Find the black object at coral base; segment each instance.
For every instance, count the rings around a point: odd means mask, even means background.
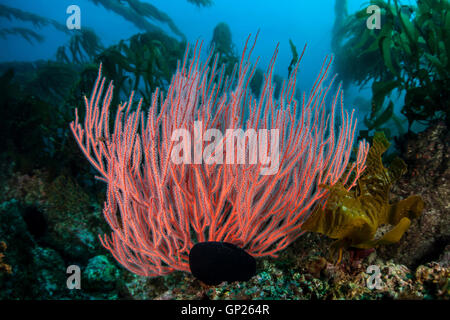
[[[191,250],[189,256],[189,263],[192,274],[199,280],[208,285],[217,285],[224,281],[232,282],[235,281],[248,281],[256,272],[256,260],[244,250],[230,243],[224,242],[201,242],[194,245]]]

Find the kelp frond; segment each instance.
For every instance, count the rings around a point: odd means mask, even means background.
[[[205,6],[203,7],[205,7],[214,5],[213,4],[213,0],[188,0],[188,2],[189,2],[199,7]]]
[[[96,5],[100,4],[105,8],[118,14],[135,25],[139,29],[149,32],[163,32],[162,29],[149,22],[146,18],[150,18],[167,24],[172,32],[184,39],[185,37],[183,33],[179,30],[169,16],[152,5],[138,0],[125,0],[121,1],[113,0],[90,0]]]
[[[15,8],[0,4],[0,17],[4,17],[11,21],[15,19],[18,20],[30,22],[36,27],[40,28],[45,27],[50,25],[61,31],[68,33],[67,27],[63,24],[62,24],[55,20],[43,17],[42,16],[25,11]]]
[[[84,28],[80,30],[74,30],[74,34],[67,45],[59,47],[57,51],[56,57],[59,62],[74,63],[80,64],[92,61],[100,52],[104,50],[104,46],[102,45],[101,40],[93,30],[89,28]]]
[[[0,29],[0,38],[5,39],[9,36],[12,35],[18,35],[22,37],[28,41],[29,43],[34,44],[34,41],[38,42],[42,42],[44,41],[44,37],[32,30],[27,28],[23,28],[18,27],[14,28],[8,28]]]

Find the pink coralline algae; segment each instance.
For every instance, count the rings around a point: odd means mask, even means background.
[[[309,94],[304,93],[299,102],[294,98],[299,61],[288,80],[284,82],[279,99],[274,99],[273,70],[278,51],[277,47],[268,67],[260,96],[253,97],[248,87],[256,66],[249,62],[254,46],[248,48],[248,38],[240,63],[235,67],[232,75],[224,76],[225,67],[217,68],[217,57],[210,63],[212,53],[203,64],[199,60],[201,45],[196,46],[189,60],[187,48],[183,64],[179,64],[167,90],[155,89],[147,112],[142,111],[142,99],[134,105],[132,93],[128,102],[118,105],[114,127],[110,130],[109,108],[113,94],[113,84],[109,83],[104,94],[105,79],[101,75],[101,67],[90,99],[85,98],[86,111],[84,124],[80,123],[77,111],[71,129],[81,150],[99,174],[97,178],[107,183],[107,195],[103,213],[113,232],[108,236],[100,236],[101,242],[125,268],[139,275],[150,276],[164,275],[176,270],[189,271],[189,252],[195,243],[209,241],[228,242],[240,247],[254,257],[275,256],[302,234],[302,224],[314,206],[324,203],[328,191],[320,185],[332,186],[339,181],[349,189],[354,186],[365,167],[368,145],[365,141],[360,142],[355,162],[349,162],[355,135],[356,121],[353,110],[350,114],[343,107],[343,95],[340,85],[327,112],[325,99],[334,79],[324,86],[333,57],[325,59],[320,72]],[[212,128],[224,133],[229,129],[245,129],[244,152],[250,156],[256,150],[250,146],[249,132],[274,130],[279,134],[277,168],[273,174],[261,174],[261,170],[274,165],[273,159],[257,162],[220,163],[212,161],[173,162],[173,151],[179,149],[181,143],[171,138],[176,129],[182,129],[193,137]],[[235,157],[238,141],[232,140],[235,149],[224,148],[223,144],[231,138],[227,134],[218,141],[182,141],[186,147],[212,151],[209,156]],[[273,139],[260,139],[267,145],[275,144]]]

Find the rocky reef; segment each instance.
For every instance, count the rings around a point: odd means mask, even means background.
[[[417,193],[424,199],[425,207],[421,216],[413,220],[410,227],[398,243],[378,247],[374,250],[352,249],[344,251],[342,260],[338,265],[327,260],[332,240],[325,236],[313,233],[306,233],[276,258],[257,259],[257,274],[248,282],[223,283],[217,286],[205,286],[188,273],[177,272],[165,277],[149,278],[137,276],[121,268],[105,249],[99,245],[97,234],[104,233],[105,223],[103,219],[100,206],[95,204],[74,181],[62,176],[51,179],[43,172],[38,171],[25,175],[3,168],[1,176],[3,189],[0,210],[0,299],[361,299],[450,299],[450,214],[449,130],[441,121],[418,134],[405,137],[400,144],[405,147],[401,155],[409,169],[391,189],[391,200],[396,201]],[[81,270],[81,290],[67,289],[68,265],[78,265]],[[371,286],[378,278],[379,286]]]

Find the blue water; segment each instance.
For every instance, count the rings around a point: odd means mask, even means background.
[[[154,5],[170,16],[177,26],[186,36],[190,43],[199,40],[210,41],[214,27],[220,22],[226,22],[230,27],[237,50],[241,51],[246,39],[250,33],[255,34],[259,28],[260,34],[254,56],[260,56],[261,66],[266,66],[269,61],[277,43],[281,43],[276,72],[283,76],[287,76],[287,68],[291,59],[289,38],[300,48],[307,42],[308,50],[303,62],[303,75],[315,75],[325,55],[331,53],[330,36],[334,18],[334,1],[327,0],[315,1],[298,1],[286,0],[268,1],[216,0],[212,6],[199,8],[185,0],[155,1],[143,0]],[[67,18],[66,9],[70,4],[77,4],[81,10],[81,25],[94,29],[105,45],[110,45],[142,31],[118,15],[88,0],[0,0],[2,4],[18,8],[56,20],[64,25]],[[46,27],[37,31],[45,36],[45,42],[33,45],[21,38],[12,36],[5,40],[0,39],[0,61],[25,61],[54,58],[57,48],[68,41],[69,36],[51,27]],[[10,22],[5,19],[0,19],[0,27],[12,26],[33,27],[31,23],[16,21]],[[360,0],[350,0],[349,11],[359,9],[364,2]],[[155,21],[155,24],[170,32],[163,24]],[[311,79],[301,78],[309,82]]]
[[[254,35],[260,29],[260,34],[254,52],[254,60],[258,55],[260,59],[259,66],[265,70],[278,42],[280,47],[275,73],[285,78],[292,57],[289,42],[290,38],[300,51],[306,42],[308,48],[301,64],[298,82],[300,90],[309,90],[319,71],[324,57],[332,53],[330,45],[334,17],[334,0],[297,1],[289,0],[214,0],[213,6],[200,8],[185,0],[140,0],[152,4],[168,15],[185,35],[191,44],[201,39],[207,43],[211,40],[214,27],[221,22],[226,22],[230,27],[237,53],[241,52],[249,34]],[[37,14],[65,24],[68,16],[66,10],[69,5],[76,4],[81,8],[81,27],[91,27],[99,36],[106,47],[142,31],[117,14],[87,0],[0,0],[0,3]],[[0,17],[0,27],[22,27],[33,28],[45,37],[45,42],[32,45],[19,36],[11,36],[6,39],[0,39],[0,61],[30,61],[40,59],[54,59],[58,47],[67,43],[71,37],[51,26],[40,29],[34,28],[32,24],[19,21],[9,21]],[[347,108],[359,107],[353,105],[354,98],[358,95],[369,98],[370,90],[357,91],[348,89],[345,100]],[[368,5],[365,0],[348,0],[349,14]],[[171,34],[170,28],[157,21],[151,22]],[[363,115],[359,112],[360,124]]]

